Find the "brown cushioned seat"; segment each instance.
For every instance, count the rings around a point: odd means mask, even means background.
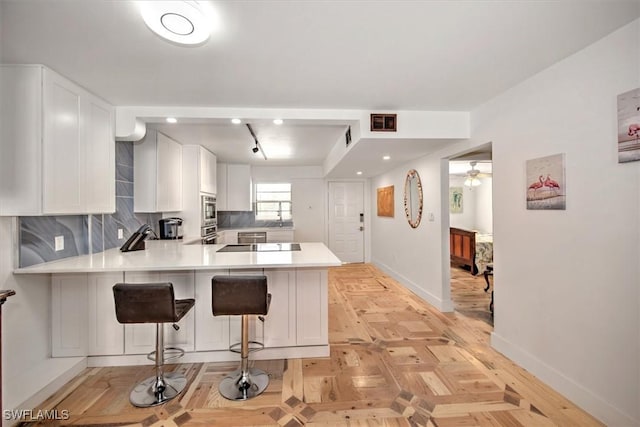
[[[173,287],[171,283],[143,283],[139,284],[123,283],[118,283],[113,287],[116,309],[116,316],[119,323],[177,323],[195,305],[195,299],[189,299],[175,300]]]
[[[267,280],[266,276],[221,276],[220,275],[212,277],[212,312],[214,316],[225,315],[267,315],[269,308],[272,295],[267,292]]]

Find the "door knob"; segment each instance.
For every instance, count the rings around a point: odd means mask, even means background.
[[[362,227],[361,225],[359,228],[360,231],[363,231],[364,229],[363,225]]]

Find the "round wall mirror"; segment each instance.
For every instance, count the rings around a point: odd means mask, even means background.
[[[416,170],[412,169],[407,174],[405,182],[404,195],[404,204],[406,217],[409,224],[412,228],[416,228],[420,224],[423,206],[423,195],[420,177]]]

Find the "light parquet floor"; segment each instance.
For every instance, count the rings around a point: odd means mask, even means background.
[[[450,270],[451,274],[451,279],[450,283],[451,289],[451,298],[453,302],[455,310],[468,318],[480,320],[493,327],[493,316],[489,308],[491,297],[491,288],[485,293],[486,282],[482,274],[474,276],[467,270],[457,267],[452,266]],[[490,277],[490,282],[494,279]]]
[[[160,407],[146,409],[134,408],[128,402],[129,392],[134,383],[152,374],[152,367],[88,368],[41,405],[40,409],[69,410],[70,420],[50,422],[46,425],[120,426],[129,425],[149,427],[194,426],[425,426],[433,427],[500,426],[596,426],[601,424],[488,346],[489,325],[463,316],[440,313],[372,266],[359,264],[330,269],[329,321],[331,350],[330,358],[257,361],[253,364],[271,373],[271,382],[265,394],[246,402],[232,402],[220,397],[216,387],[224,374],[237,367],[237,363],[180,364],[167,367],[187,374],[189,387],[180,398]]]

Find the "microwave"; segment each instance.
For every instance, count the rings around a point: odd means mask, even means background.
[[[212,196],[201,196],[201,227],[217,224],[217,215],[216,198]]]

